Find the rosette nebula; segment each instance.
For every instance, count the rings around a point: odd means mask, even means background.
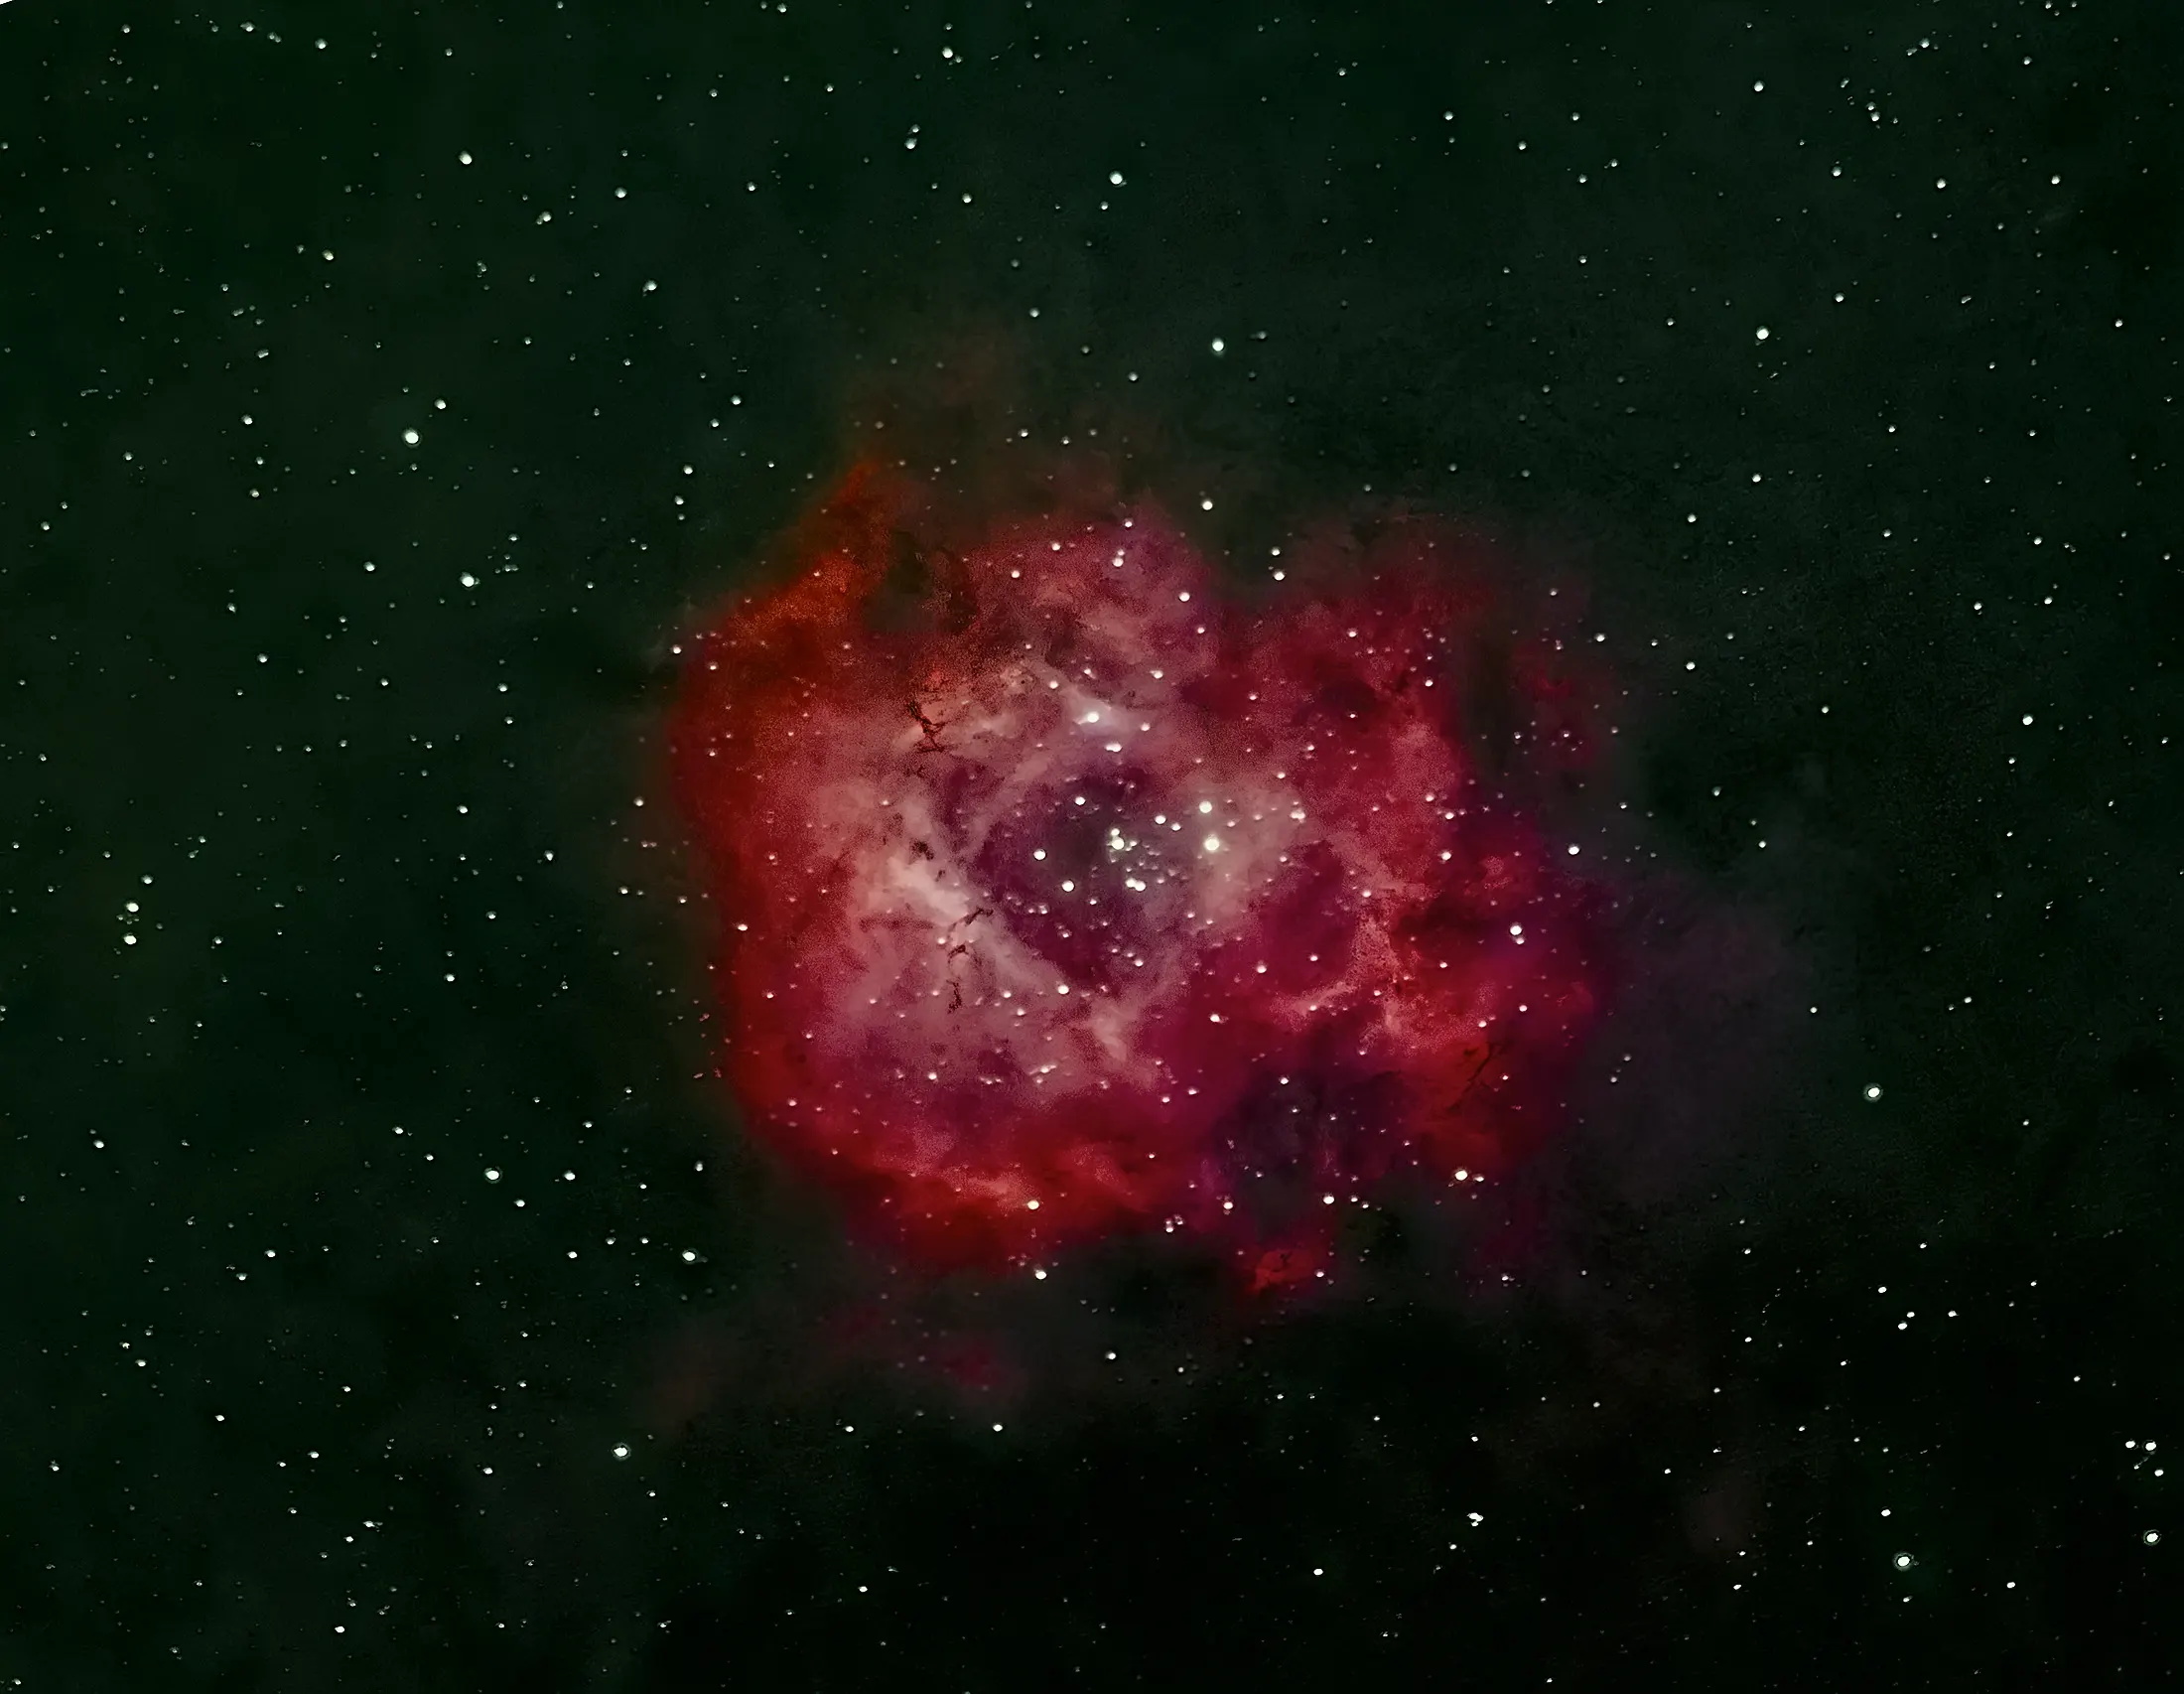
[[[915,485],[864,466],[805,518],[777,584],[734,603],[692,648],[671,738],[674,782],[708,872],[720,925],[721,1067],[754,1133],[833,1198],[854,1229],[924,1265],[1024,1265],[1119,1233],[1183,1232],[1209,1243],[1255,1289],[1324,1275],[1342,1208],[1396,1184],[1470,1195],[1553,1133],[1575,1051],[1600,1010],[1604,898],[1568,842],[1548,840],[1521,798],[1587,756],[1583,690],[1548,637],[1517,638],[1478,554],[1424,524],[1390,524],[1305,585],[1237,590],[1151,507],[969,523],[941,516]]]

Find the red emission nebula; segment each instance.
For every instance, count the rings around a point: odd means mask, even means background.
[[[692,649],[670,737],[674,782],[709,873],[721,930],[722,1068],[756,1135],[836,1200],[852,1226],[917,1264],[995,1268],[1049,1263],[1072,1247],[1135,1231],[1187,1232],[1219,1252],[1255,1291],[1325,1276],[1342,1208],[1396,1183],[1455,1192],[1503,1173],[1552,1134],[1575,1052],[1601,1008],[1605,892],[1512,795],[1588,758],[1584,689],[1550,639],[1514,640],[1479,548],[1427,524],[1392,524],[1307,586],[1238,593],[1152,508],[964,524],[941,516],[918,486],[868,465],[856,469],[800,525],[784,580],[733,604]]]

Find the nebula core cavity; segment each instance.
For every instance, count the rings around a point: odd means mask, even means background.
[[[709,872],[721,926],[722,1068],[755,1133],[838,1200],[854,1226],[925,1265],[1023,1265],[1119,1232],[1188,1232],[1212,1244],[1255,1289],[1322,1276],[1342,1211],[1394,1180],[1471,1194],[1551,1134],[1571,1056],[1599,1007],[1602,893],[1511,798],[1513,773],[1582,762],[1586,729],[1552,640],[1518,641],[1465,547],[1424,525],[1392,525],[1316,585],[1246,602],[1154,510],[1000,521],[973,533],[935,516],[915,486],[863,466],[804,520],[784,582],[734,604],[692,649],[671,738],[675,785]]]

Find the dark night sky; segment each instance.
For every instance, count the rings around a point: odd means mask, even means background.
[[[2089,0],[1913,5],[1086,3],[253,6],[177,15],[17,0],[0,7],[0,1689],[775,1689],[1410,1685],[1799,1687],[2151,1686],[2177,1663],[2179,1349],[2176,753],[2179,23],[2170,8]],[[1029,1386],[988,1392],[908,1367],[934,1315],[750,1149],[706,1067],[706,924],[658,769],[675,642],[886,420],[887,442],[944,485],[1021,454],[1090,449],[1237,562],[1314,519],[1396,500],[1490,526],[1514,557],[1582,578],[1627,713],[1604,803],[1629,804],[1640,870],[1774,952],[1694,943],[1618,1032],[1635,1107],[1511,1186],[1551,1220],[1512,1271],[1421,1261],[1348,1302],[1241,1319],[1162,1275],[1094,1267],[995,1322]],[[1121,1333],[1138,1348],[1111,1373],[1048,1366]]]

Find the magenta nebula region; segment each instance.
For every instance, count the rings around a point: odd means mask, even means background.
[[[1601,1010],[1604,895],[1568,842],[1550,840],[1482,763],[1478,700],[1533,777],[1588,758],[1585,688],[1546,637],[1513,641],[1478,548],[1425,523],[1390,524],[1314,585],[1238,595],[1155,509],[1055,514],[971,525],[938,516],[918,486],[869,465],[857,468],[803,520],[779,584],[736,601],[692,648],[672,733],[673,779],[707,869],[720,923],[721,1069],[754,1133],[836,1200],[853,1229],[927,1267],[1035,1265],[1115,1234],[1163,1230],[1204,1240],[1256,1291],[1325,1276],[1342,1207],[1396,1181],[1458,1192],[1504,1173],[1553,1133],[1576,1049]]]

